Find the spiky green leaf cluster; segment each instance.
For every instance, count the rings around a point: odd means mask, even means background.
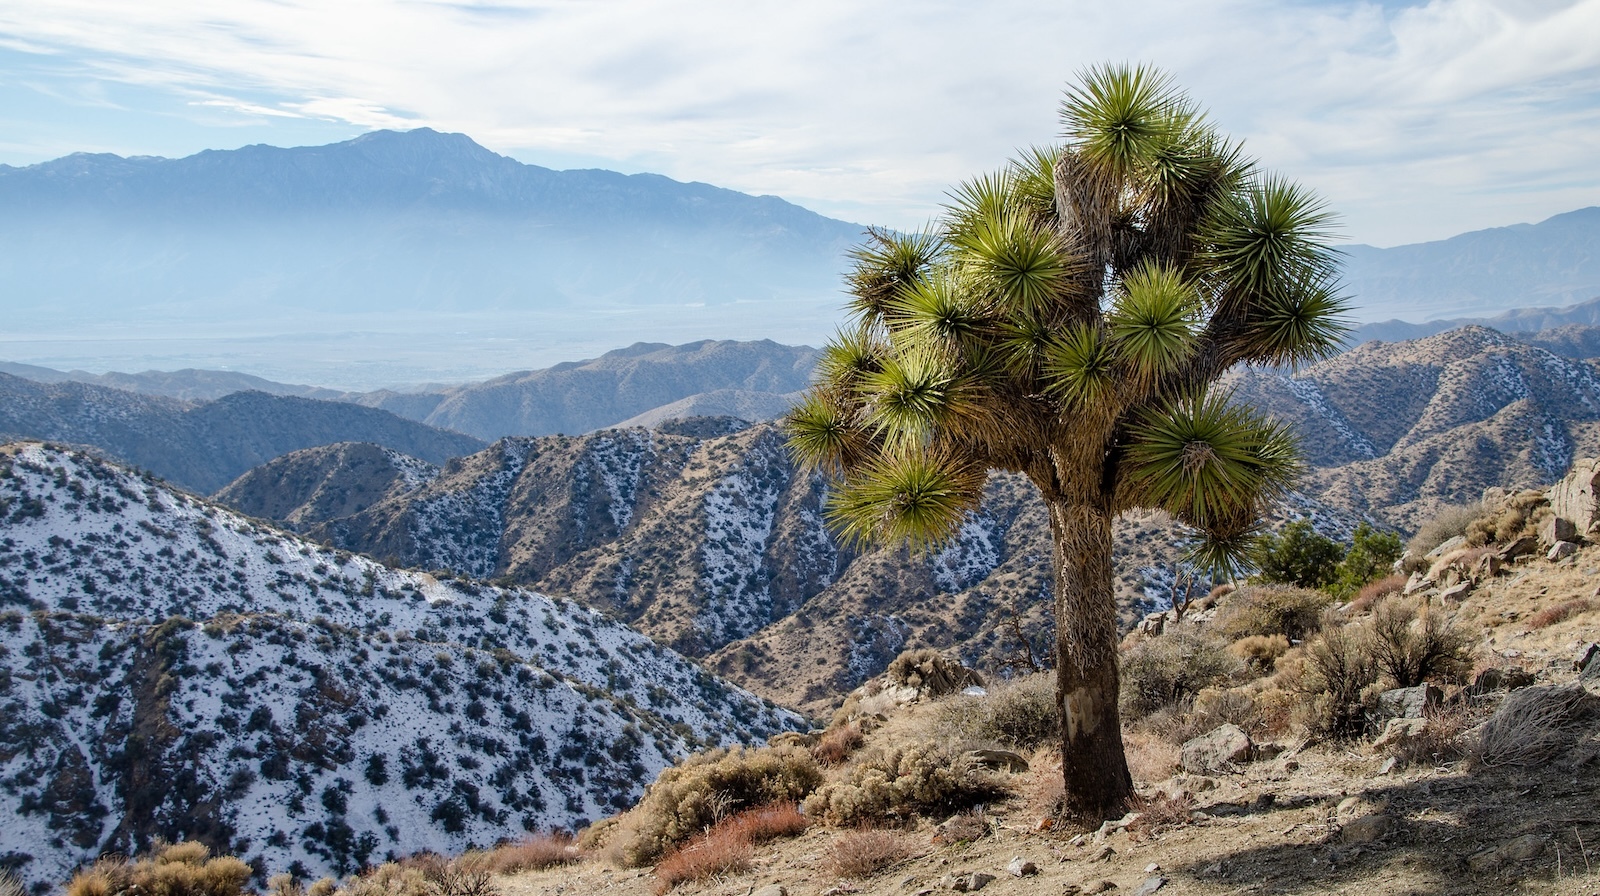
[[[1216,566],[1240,554],[1262,503],[1284,488],[1294,469],[1292,443],[1282,430],[1207,390],[1233,364],[1298,364],[1331,354],[1343,334],[1329,214],[1308,190],[1257,169],[1167,77],[1147,67],[1113,65],[1086,71],[1062,103],[1063,145],[1030,149],[1006,166],[953,188],[944,215],[924,234],[870,231],[848,278],[854,323],[825,350],[816,385],[789,418],[792,448],[801,461],[841,477],[831,518],[853,537],[929,543],[950,532],[977,501],[986,469],[1022,471],[1050,494],[1103,503],[1110,514],[1138,505],[1166,508],[1205,534],[1200,560]]]

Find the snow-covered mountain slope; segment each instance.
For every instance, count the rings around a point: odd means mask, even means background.
[[[531,592],[390,569],[362,557],[321,547],[119,468],[64,449],[25,442],[0,449],[0,817],[0,855],[29,881],[61,881],[72,867],[104,851],[141,849],[154,837],[195,837],[252,861],[260,870],[349,871],[369,860],[427,850],[453,852],[537,828],[572,827],[630,805],[660,770],[696,746],[758,740],[802,720],[710,675],[683,658],[588,608]]]

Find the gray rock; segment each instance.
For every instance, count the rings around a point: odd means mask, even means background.
[[[785,887],[776,884],[772,884],[756,890],[751,896],[788,896],[788,892]]]
[[[1424,718],[1395,718],[1388,721],[1383,731],[1373,743],[1373,748],[1378,751],[1389,752],[1403,748],[1424,735],[1427,731],[1428,721]]]
[[[975,892],[980,890],[996,879],[994,875],[989,874],[982,872],[973,872],[965,878],[966,887],[964,892]]]
[[[1570,471],[1547,492],[1554,516],[1572,523],[1578,535],[1588,535],[1600,521],[1600,487],[1600,459],[1584,458],[1576,461]]]
[[[1541,543],[1553,546],[1561,542],[1573,542],[1578,534],[1576,528],[1571,521],[1557,516],[1553,516],[1540,527],[1539,532]]]
[[[1515,690],[1535,684],[1535,676],[1519,667],[1486,668],[1478,674],[1468,690],[1472,695],[1480,695],[1502,690]]]
[[[1580,671],[1584,670],[1600,661],[1600,643],[1591,642],[1580,649],[1574,661],[1573,668]]]
[[[1440,591],[1439,596],[1441,600],[1458,602],[1465,599],[1475,587],[1471,579],[1465,579]]]
[[[1564,559],[1576,553],[1578,547],[1575,543],[1568,541],[1556,541],[1546,554],[1547,560],[1554,562]]]
[[[1151,896],[1164,887],[1168,882],[1166,878],[1159,876],[1151,876],[1141,883],[1139,887],[1132,891],[1133,896]]]
[[[1383,719],[1398,718],[1422,718],[1427,707],[1438,705],[1443,700],[1443,692],[1436,686],[1427,683],[1409,688],[1393,689],[1382,693],[1378,699],[1378,716]]]
[[[1342,827],[1339,835],[1341,842],[1348,844],[1367,844],[1378,840],[1387,835],[1394,828],[1394,822],[1388,815],[1376,814],[1353,819]]]
[[[1536,536],[1526,535],[1521,537],[1500,549],[1497,554],[1503,561],[1509,561],[1525,555],[1534,553],[1538,545],[1538,540]]]
[[[1544,836],[1537,834],[1527,834],[1512,840],[1501,846],[1498,851],[1504,860],[1513,861],[1525,861],[1536,857],[1543,853],[1546,843]]]
[[[1465,536],[1458,535],[1446,540],[1424,555],[1429,559],[1437,559],[1455,550],[1469,546]]]
[[[1579,676],[1579,684],[1595,696],[1600,696],[1600,658],[1589,662]]]
[[[1037,875],[1039,871],[1038,866],[1033,862],[1019,856],[1013,858],[1006,867],[1007,872],[1016,877],[1025,877]]]
[[[982,749],[971,751],[970,757],[979,764],[990,768],[1007,770],[1013,772],[1025,772],[1029,770],[1029,764],[1025,758],[1015,752],[1002,750]]]
[[[1237,771],[1237,763],[1248,762],[1251,758],[1253,745],[1247,734],[1237,726],[1230,723],[1221,726],[1208,733],[1186,742],[1181,749],[1181,763],[1186,772],[1199,775]]]
[[[1427,589],[1433,586],[1434,582],[1421,572],[1413,572],[1406,582],[1402,593],[1407,596]]]

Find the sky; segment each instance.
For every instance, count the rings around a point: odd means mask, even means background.
[[[428,127],[467,134],[491,149],[532,164],[653,172],[787,199],[844,220],[910,229],[929,221],[952,184],[1002,164],[1016,149],[1057,139],[1061,91],[1088,64],[1127,60],[1163,67],[1266,166],[1315,188],[1342,216],[1346,239],[1382,246],[1439,239],[1473,229],[1530,221],[1600,202],[1600,0],[1436,0],[1423,4],[1266,0],[1082,2],[840,0],[715,2],[672,0],[213,0],[205,4],[159,0],[51,0],[0,4],[0,163],[24,166],[78,151],[174,156],[257,143],[287,146],[335,142],[375,128]]]

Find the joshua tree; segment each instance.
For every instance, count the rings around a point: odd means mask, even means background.
[[[932,232],[907,235],[871,230],[848,277],[853,322],[824,350],[818,379],[787,420],[792,450],[802,462],[836,477],[829,518],[846,539],[924,547],[948,537],[977,503],[990,469],[1028,476],[1047,505],[1052,532],[1057,684],[1068,813],[1088,824],[1122,812],[1133,789],[1121,737],[1111,522],[1135,506],[1162,508],[1196,531],[1193,560],[1226,573],[1250,546],[1263,504],[1288,487],[1299,465],[1293,440],[1282,426],[1233,403],[1213,382],[1234,364],[1296,364],[1334,353],[1342,332],[1334,252],[1327,246],[1331,217],[1307,190],[1256,168],[1166,76],[1143,67],[1107,66],[1085,72],[1062,102],[1065,145],[1032,149],[999,171],[961,185]]]

